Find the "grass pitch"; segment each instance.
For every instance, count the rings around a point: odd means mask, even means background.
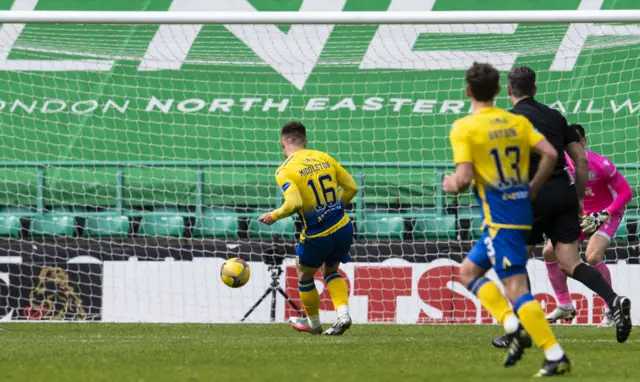
[[[0,381],[222,381],[426,381],[528,381],[541,365],[542,353],[536,349],[529,350],[520,364],[510,370],[502,367],[504,351],[491,347],[488,340],[502,332],[497,326],[356,325],[342,337],[324,337],[298,333],[284,325],[258,325],[246,324],[214,325],[102,324],[2,323],[4,331],[0,332]],[[640,379],[640,333],[633,333],[626,344],[617,344],[613,330],[590,327],[555,327],[555,331],[573,363],[573,374],[560,378],[584,381],[631,381]]]

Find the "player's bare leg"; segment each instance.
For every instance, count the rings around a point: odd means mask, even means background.
[[[296,260],[296,265],[298,277],[298,284],[301,301],[307,317],[290,317],[289,322],[290,326],[296,330],[313,334],[321,334],[323,330],[320,322],[319,311],[320,298],[315,285],[314,277],[319,268],[311,268],[300,264]]]
[[[509,345],[506,359],[504,363],[505,367],[512,366],[516,364],[521,358],[524,352],[524,348],[521,343],[521,336],[526,334],[520,327],[520,323],[504,295],[501,292],[497,285],[485,277],[486,271],[467,258],[465,258],[462,263],[460,269],[460,280],[465,286],[479,298],[483,306],[504,328],[508,338]]]
[[[553,323],[559,320],[565,320],[570,321],[574,319],[576,315],[576,311],[573,305],[567,283],[567,276],[562,270],[555,255],[553,246],[550,240],[548,240],[543,249],[543,256],[547,270],[548,276],[558,302],[558,306],[545,317],[549,323]]]
[[[610,238],[597,232],[589,238],[585,254],[587,263],[598,270],[603,276],[607,282],[611,285],[611,275],[608,269],[604,263],[606,250],[610,244]]]
[[[346,283],[342,277],[338,272],[340,262],[334,265],[330,266],[323,265],[322,272],[331,296],[337,316],[337,319],[333,326],[325,331],[323,335],[341,335],[351,327],[352,321],[349,314],[348,301],[348,291]]]
[[[508,335],[502,335],[504,336],[499,336],[492,339],[492,345],[497,348],[505,348],[509,347],[510,339]],[[532,342],[531,337],[527,335],[523,335],[520,342],[525,349],[532,347]],[[530,260],[533,256],[533,253],[536,247],[537,246],[527,245],[528,257]],[[528,278],[527,281],[528,288],[530,291],[530,284]],[[521,325],[520,327],[521,331],[523,329]]]
[[[523,326],[537,344],[544,352],[545,356],[545,360],[542,368],[538,374],[540,376],[548,376],[567,373],[570,369],[570,363],[552,332],[548,324],[544,318],[544,313],[539,303],[535,299],[529,290],[526,273],[520,273],[503,279],[502,281],[505,287],[505,294],[512,303]],[[522,354],[523,348],[520,339],[527,334],[524,330],[518,330],[516,338],[513,338],[509,346],[509,355],[513,352],[517,354]]]

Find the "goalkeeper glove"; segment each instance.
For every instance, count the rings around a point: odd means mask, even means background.
[[[610,215],[608,211],[603,210],[600,212],[596,212],[588,214],[582,217],[581,222],[581,228],[584,233],[591,234],[598,230],[600,227],[610,219]]]

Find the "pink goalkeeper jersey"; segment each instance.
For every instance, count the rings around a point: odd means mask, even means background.
[[[585,150],[588,158],[588,178],[586,186],[584,204],[585,213],[599,212],[603,210],[607,209],[611,215],[623,214],[625,205],[631,200],[632,196],[631,189],[626,180],[617,170],[614,164],[603,156],[591,151]],[[566,162],[572,174],[575,174],[575,170],[574,165],[566,152],[565,154]]]

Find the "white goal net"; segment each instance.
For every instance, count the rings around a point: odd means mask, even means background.
[[[349,210],[358,232],[350,263],[340,268],[349,285],[351,309],[355,322],[438,323],[493,323],[478,301],[457,280],[457,266],[479,234],[479,212],[471,194],[445,198],[440,185],[442,175],[452,167],[448,132],[453,121],[471,111],[463,89],[463,71],[475,61],[492,63],[504,74],[516,65],[530,65],[538,74],[538,100],[554,107],[587,130],[588,148],[611,159],[625,175],[637,196],[638,184],[640,25],[625,23],[502,23],[358,25],[244,24],[176,24],[4,23],[0,32],[0,313],[6,320],[97,320],[113,322],[238,322],[272,282],[269,260],[283,256],[282,275],[274,274],[284,289],[298,303],[294,245],[302,224],[289,218],[270,228],[259,224],[256,217],[282,203],[273,173],[283,159],[278,134],[283,123],[297,119],[308,127],[310,147],[330,153],[350,171],[362,188]],[[615,289],[640,304],[640,266],[638,262],[638,200],[635,196],[606,257]],[[569,282],[580,325],[597,323],[604,303],[581,284]],[[244,288],[228,289],[219,279],[221,262],[233,256],[250,261],[252,279]],[[528,265],[535,294],[550,311],[556,304],[543,262],[538,259]],[[271,10],[266,1],[212,2],[220,10],[240,11]],[[301,11],[342,11],[347,0],[304,1]],[[389,11],[429,11],[424,3],[392,0]],[[334,319],[331,301],[318,274],[323,321]],[[268,322],[271,318],[270,297],[247,318],[250,322]],[[280,322],[296,312],[278,295],[273,315]],[[15,0],[12,10],[33,10],[38,0]],[[175,0],[171,11],[192,10],[196,2]],[[510,107],[504,90],[497,105]],[[372,1],[373,11],[384,2]]]

